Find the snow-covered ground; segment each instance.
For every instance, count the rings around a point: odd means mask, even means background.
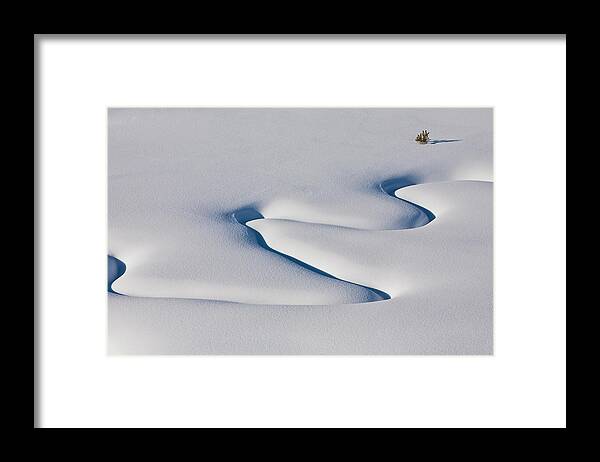
[[[113,354],[492,354],[493,235],[492,230],[493,200],[492,109],[289,109],[110,109],[108,118],[109,352]],[[415,134],[428,128],[432,141],[424,146],[414,142]]]

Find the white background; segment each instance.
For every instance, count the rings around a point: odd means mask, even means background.
[[[41,358],[39,426],[186,426],[211,427],[262,426],[454,427],[565,426],[566,422],[566,144],[566,43],[564,37],[549,39],[397,39],[336,40],[130,39],[72,39],[38,36],[40,204],[40,290]],[[495,355],[487,357],[399,356],[244,357],[226,356],[152,357],[107,357],[106,350],[106,112],[107,106],[373,106],[379,107],[446,106],[494,106],[495,130]]]

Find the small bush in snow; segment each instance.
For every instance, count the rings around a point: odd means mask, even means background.
[[[429,134],[428,130],[424,130],[418,134],[415,139],[416,142],[420,144],[426,144],[429,140]]]

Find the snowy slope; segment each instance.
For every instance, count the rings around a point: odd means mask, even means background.
[[[111,353],[358,354],[489,354],[492,350],[492,111],[485,109],[114,109],[109,112],[109,254],[127,265],[125,272],[114,280],[109,298],[109,349]],[[433,143],[421,146],[413,142],[416,132],[428,127]]]

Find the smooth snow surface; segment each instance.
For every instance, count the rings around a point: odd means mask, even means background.
[[[113,354],[492,354],[492,109],[285,109],[109,109],[109,217],[109,352]],[[414,142],[415,134],[426,128],[431,132],[431,143],[422,146]]]

